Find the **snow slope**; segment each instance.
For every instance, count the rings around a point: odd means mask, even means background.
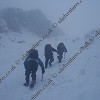
[[[60,64],[57,63],[57,55],[58,54],[54,53],[55,60],[52,67],[48,67],[45,72],[43,82],[41,82],[41,71],[40,67],[38,68],[37,75],[37,83],[33,89],[31,90],[30,91],[28,87],[24,87],[23,84],[25,81],[24,71],[25,71],[23,64],[23,60],[19,65],[17,65],[14,71],[13,70],[11,74],[9,74],[7,78],[0,83],[0,100],[35,100],[33,99],[40,100],[56,100],[54,99],[61,100],[67,100],[65,99],[72,100],[99,100],[100,98],[100,85],[99,87],[100,81],[100,66],[99,68],[100,62],[100,52],[99,54],[100,49],[99,45],[100,41],[100,38],[96,37],[93,43],[92,43],[80,54],[79,54],[77,58],[72,62],[60,73],[58,73],[59,69],[60,68],[65,64],[66,64],[69,59],[76,53],[79,51],[80,47],[84,45],[84,44],[88,39],[81,38],[73,39],[74,40],[69,39],[65,36],[61,36],[63,37],[56,37],[48,39],[45,39],[37,48],[39,51],[39,56],[41,60],[42,58],[43,64],[45,60],[44,55],[44,48],[45,44],[50,43],[55,49],[59,42],[64,42],[68,50],[68,51],[62,63]],[[12,33],[7,36],[7,34],[3,35],[2,36],[1,44],[0,49],[0,65],[2,65],[1,69],[0,70],[0,79],[9,70],[16,60],[20,59],[20,58],[25,52],[31,48],[34,43],[40,39],[34,35],[30,34],[20,34]]]
[[[57,66],[59,69],[59,65],[53,67],[56,67],[56,71],[51,75],[55,75],[56,77],[50,86],[39,96],[38,96],[36,100],[47,100],[47,98],[49,98],[53,100],[85,100],[99,100],[100,98],[100,66],[100,46],[99,48],[100,39],[98,40],[97,40],[87,49],[74,60],[64,71],[57,75],[55,74],[57,71]]]

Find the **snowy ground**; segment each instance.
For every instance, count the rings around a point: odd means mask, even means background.
[[[69,100],[99,100],[100,98],[100,52],[99,42],[100,44],[100,38],[96,37],[93,43],[90,44],[82,53],[77,56],[75,60],[74,60],[60,73],[58,73],[63,64],[66,64],[70,58],[78,52],[79,52],[81,46],[84,46],[84,44],[87,40],[83,38],[79,38],[72,40],[67,38],[67,36],[63,36],[61,37],[53,38],[49,39],[45,39],[37,48],[39,51],[39,55],[40,59],[44,62],[45,61],[44,54],[44,48],[45,44],[50,43],[55,49],[59,42],[64,42],[68,50],[66,54],[65,58],[61,64],[57,64],[57,55],[58,54],[54,53],[55,60],[52,66],[52,67],[47,68],[45,73],[44,76],[43,82],[41,82],[41,69],[39,68],[37,72],[37,83],[33,89],[31,90],[30,91],[28,87],[24,87],[23,84],[25,81],[24,71],[25,71],[23,64],[23,61],[21,61],[21,64],[17,65],[15,69],[12,73],[8,75],[6,79],[4,79],[0,85],[0,100],[34,100],[34,98],[37,100],[64,100],[68,99]],[[0,36],[2,37],[0,41],[1,45],[0,46],[0,65],[2,65],[0,69],[0,78],[6,74],[11,68],[11,65],[15,64],[14,62],[20,58],[25,52],[31,48],[34,43],[39,40],[39,38],[30,34],[20,34],[12,33],[8,35],[6,34]]]

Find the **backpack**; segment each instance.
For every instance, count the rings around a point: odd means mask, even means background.
[[[24,64],[25,68],[29,68],[27,67],[34,65],[34,63],[37,63],[38,65],[38,51],[34,49],[33,49],[29,52],[29,56],[25,59]]]
[[[29,53],[29,58],[38,59],[38,51],[34,49],[32,49]]]
[[[49,51],[51,47],[51,44],[46,44],[45,49],[45,53]]]
[[[63,43],[59,43],[57,47],[58,50],[62,49],[61,50],[64,48],[64,44]]]

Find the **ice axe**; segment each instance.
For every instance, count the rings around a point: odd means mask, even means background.
[[[65,58],[66,52],[64,52],[64,60]]]
[[[41,83],[43,80],[43,74],[42,72]]]

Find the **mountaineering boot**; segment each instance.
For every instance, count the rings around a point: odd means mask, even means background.
[[[29,86],[29,83],[25,82],[23,85],[27,87]]]
[[[31,85],[30,83],[30,88],[33,88],[34,86],[35,83],[36,85],[36,81],[32,80]]]

